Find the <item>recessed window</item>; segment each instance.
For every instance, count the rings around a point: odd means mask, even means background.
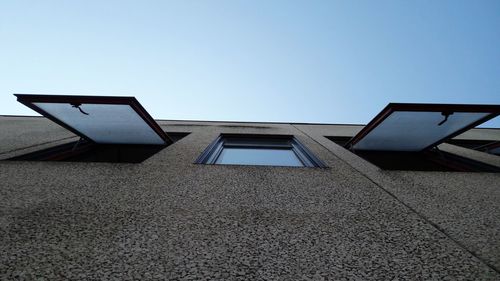
[[[445,142],[447,143],[463,147],[491,154],[500,155],[500,141],[496,140],[480,140],[460,139],[452,139]]]
[[[500,105],[463,105],[441,104],[390,104],[355,136],[348,140],[344,137],[335,137],[329,136],[328,138],[381,168],[391,170],[453,171],[475,171],[498,172],[499,168],[441,151],[436,147],[441,143],[499,115],[500,111]]]
[[[80,140],[76,142],[38,151],[9,159],[10,160],[66,161],[91,162],[120,162],[137,163],[143,161],[185,135],[181,133],[170,135],[163,131],[160,127],[134,97],[79,96],[47,95],[31,95],[17,94],[18,101],[77,135],[80,136]]]
[[[133,145],[127,144],[99,144],[90,142],[82,139],[78,141],[65,144],[41,150],[7,159],[15,161],[56,161],[79,162],[98,162],[121,163],[140,163],[157,153],[166,147],[165,145],[145,145],[137,144]],[[168,133],[174,143],[188,135],[188,133]]]
[[[205,151],[198,159],[196,163],[209,164],[251,165],[274,166],[309,167],[325,167],[323,163],[310,152],[292,136],[253,135],[230,135],[224,134],[217,138]]]

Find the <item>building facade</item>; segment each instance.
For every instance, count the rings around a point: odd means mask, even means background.
[[[342,140],[355,136],[364,126],[359,125],[177,121],[157,120],[160,129],[178,137],[175,142],[136,163],[115,163],[86,160],[72,161],[32,161],[21,157],[58,146],[77,143],[80,137],[42,117],[1,116],[0,122],[0,196],[0,280],[342,280],[500,280],[500,172],[438,170],[419,165],[412,170],[379,167],[390,160],[374,163],[342,146]],[[204,164],[200,157],[221,136],[293,137],[321,164],[302,167]],[[451,144],[439,144],[439,151],[483,163],[486,167],[500,168],[500,156]],[[456,137],[454,141],[500,141],[500,129],[472,129]]]

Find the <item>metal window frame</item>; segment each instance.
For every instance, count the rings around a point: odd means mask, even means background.
[[[221,165],[216,163],[216,162],[225,147],[240,148],[251,148],[278,149],[291,150],[297,157],[304,167],[313,167],[326,168],[327,166],[320,160],[293,136],[289,135],[266,135],[244,134],[221,134],[210,144],[198,158],[195,163],[200,164]]]
[[[468,112],[472,113],[477,112],[491,112],[488,115],[442,138],[421,150],[424,151],[434,147],[440,144],[446,140],[452,138],[493,118],[500,115],[500,105],[453,104],[432,104],[410,103],[389,103],[386,107],[369,122],[362,130],[346,143],[345,147],[351,149],[356,143],[360,141],[379,125],[394,112],[402,111],[419,112],[444,112],[448,111],[455,112]]]
[[[92,139],[76,129],[37,106],[33,103],[69,103],[92,104],[109,104],[128,105],[143,119],[146,124],[150,126],[153,130],[165,143],[165,145],[169,145],[173,143],[173,141],[161,128],[135,97],[117,96],[102,96],[60,95],[25,94],[13,94],[17,97],[17,101],[21,103],[68,130],[90,142],[95,143]]]
[[[500,141],[493,141],[491,142],[486,144],[473,148],[472,149],[488,153],[494,154],[496,154],[492,151],[498,148],[500,148]]]

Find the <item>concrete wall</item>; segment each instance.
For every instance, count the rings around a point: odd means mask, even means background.
[[[166,131],[192,133],[140,164],[0,161],[0,279],[83,279],[157,279],[312,280],[386,280],[403,279],[500,280],[499,191],[500,175],[494,174],[383,171],[326,139],[324,135],[347,135],[360,127],[253,123],[158,121]],[[293,134],[330,168],[313,168],[207,165],[193,164],[197,157],[221,133]],[[43,118],[0,117],[0,157],[5,158],[76,139]]]

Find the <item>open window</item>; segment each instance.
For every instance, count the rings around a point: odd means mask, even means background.
[[[120,162],[130,162],[134,163],[141,162],[170,144],[174,142],[173,138],[163,131],[160,127],[134,97],[83,96],[43,95],[32,95],[16,94],[18,101],[79,136],[80,141],[16,157],[10,160],[50,160],[73,161]]]
[[[287,136],[281,135],[277,136],[273,135],[241,135],[223,134],[216,139],[203,153],[195,163],[204,164],[233,165],[281,166],[302,167],[325,167],[325,165],[318,159],[305,147],[292,136]]]
[[[452,171],[499,171],[499,169],[491,166],[453,155],[439,150],[437,145],[499,115],[500,111],[500,105],[464,105],[442,104],[409,104],[391,103],[385,108],[355,136],[344,144],[346,148],[384,169],[397,170],[429,170]]]

